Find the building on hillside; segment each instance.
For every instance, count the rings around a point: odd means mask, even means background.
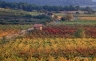
[[[44,25],[41,24],[35,24],[33,25],[34,29],[38,30],[42,30],[42,26]]]

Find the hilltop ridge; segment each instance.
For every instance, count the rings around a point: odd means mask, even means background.
[[[68,5],[95,5],[96,3],[96,2],[95,2],[91,0],[4,0],[2,1],[11,2],[26,2],[31,4],[44,5],[63,5],[61,6]]]

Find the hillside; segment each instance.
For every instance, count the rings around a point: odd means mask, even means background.
[[[26,11],[20,10],[16,10],[8,9],[0,8],[0,24],[20,24],[31,23],[32,21],[31,20],[31,16],[30,18],[31,14],[31,13]]]
[[[3,1],[12,2],[26,2],[32,4],[45,5],[94,5],[96,3],[91,0],[5,0]]]
[[[43,23],[44,24],[46,21],[51,21],[48,19],[49,17],[48,18],[47,17],[42,17],[42,15],[41,14],[43,14],[44,13],[36,12],[36,11],[33,11],[33,12],[23,11],[23,10],[12,10],[12,9],[5,9],[5,8],[0,8],[0,24],[34,24],[34,23]],[[41,17],[40,16],[41,15]],[[41,17],[42,17],[42,18]]]

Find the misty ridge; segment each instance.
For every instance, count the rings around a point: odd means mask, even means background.
[[[63,6],[68,5],[96,5],[96,2],[95,2],[91,0],[2,0],[0,1],[13,2],[26,2],[30,4],[45,5],[59,5]]]

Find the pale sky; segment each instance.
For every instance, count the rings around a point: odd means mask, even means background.
[[[95,1],[96,1],[96,0],[92,0]]]

